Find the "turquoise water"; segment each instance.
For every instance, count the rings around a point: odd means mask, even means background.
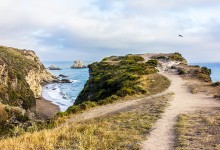
[[[198,65],[202,67],[203,66],[205,66],[212,70],[212,72],[211,77],[213,82],[215,82],[220,81],[220,63],[190,63],[190,65]]]
[[[73,63],[73,61],[46,61],[48,62],[43,62],[43,63],[45,66],[47,68],[52,65],[53,65],[62,69],[63,70],[49,70],[52,74],[58,77],[61,74],[68,76],[66,79],[68,79],[72,82],[70,83],[57,83],[49,84],[43,87],[43,90],[42,95],[45,99],[49,100],[56,105],[58,105],[59,106],[61,111],[65,111],[69,106],[73,105],[74,102],[80,91],[83,89],[84,85],[88,79],[89,77],[89,73],[88,68],[78,69],[74,69],[70,68]],[[85,62],[86,66],[87,65],[92,62]]]

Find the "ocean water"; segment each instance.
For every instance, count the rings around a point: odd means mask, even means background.
[[[47,61],[43,63],[47,69],[50,65],[53,65],[62,69],[63,70],[47,70],[50,72],[61,79],[63,78],[59,77],[60,73],[69,77],[65,78],[68,79],[72,82],[70,83],[54,83],[43,86],[42,97],[50,101],[54,104],[59,106],[61,111],[65,111],[68,107],[72,106],[76,98],[84,86],[89,77],[89,73],[88,68],[78,69],[74,69],[70,68],[73,63],[73,61]],[[91,63],[92,62],[85,62],[85,65],[87,65]]]
[[[190,63],[190,65],[198,65],[202,67],[205,66],[212,70],[212,72],[211,77],[213,82],[215,82],[220,81],[220,63]]]

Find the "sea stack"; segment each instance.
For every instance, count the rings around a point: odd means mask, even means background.
[[[77,60],[73,62],[75,63],[70,67],[73,68],[77,69],[82,68],[87,68],[87,66],[85,66],[83,62],[79,60]]]
[[[52,65],[47,69],[52,70],[62,70],[58,67],[56,67]]]

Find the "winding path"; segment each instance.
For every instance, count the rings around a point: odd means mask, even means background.
[[[171,81],[171,85],[168,89],[168,92],[172,92],[174,93],[174,97],[172,101],[171,100],[170,105],[162,115],[161,119],[158,120],[154,126],[154,129],[151,131],[150,136],[148,136],[147,140],[142,142],[142,149],[145,150],[171,150],[173,149],[175,137],[174,132],[174,126],[177,120],[177,116],[182,113],[192,112],[193,111],[205,109],[207,108],[220,107],[220,103],[211,97],[203,94],[192,94],[188,92],[186,85],[187,81],[186,81],[182,79],[177,75],[170,73],[160,71],[161,74],[165,76]]]

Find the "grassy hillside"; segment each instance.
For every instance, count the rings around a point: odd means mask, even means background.
[[[23,135],[16,137],[0,141],[0,149],[14,150],[15,149],[20,150],[27,149],[32,150],[39,149],[43,150],[54,149],[89,149],[94,150],[123,149],[140,149],[140,142],[145,139],[148,134],[152,128],[155,122],[160,116],[160,115],[164,110],[167,105],[169,100],[172,98],[172,94],[167,94],[159,97],[142,99],[139,103],[131,107],[124,109],[119,112],[115,112],[106,116],[101,117],[96,119],[92,119],[85,121],[68,123],[61,126],[57,128],[45,130],[39,132],[27,133]]]
[[[23,50],[8,47],[0,46],[0,136],[5,134],[9,135],[13,135],[14,130],[18,127],[22,129],[26,129],[33,124],[29,122],[30,116],[34,119],[34,109],[36,105],[36,101],[34,93],[31,89],[27,81],[27,77],[29,72],[31,71],[37,75],[34,77],[33,73],[31,77],[36,85],[39,81],[39,78],[35,80],[35,77],[39,76],[41,71],[45,69],[40,61],[33,51]]]

